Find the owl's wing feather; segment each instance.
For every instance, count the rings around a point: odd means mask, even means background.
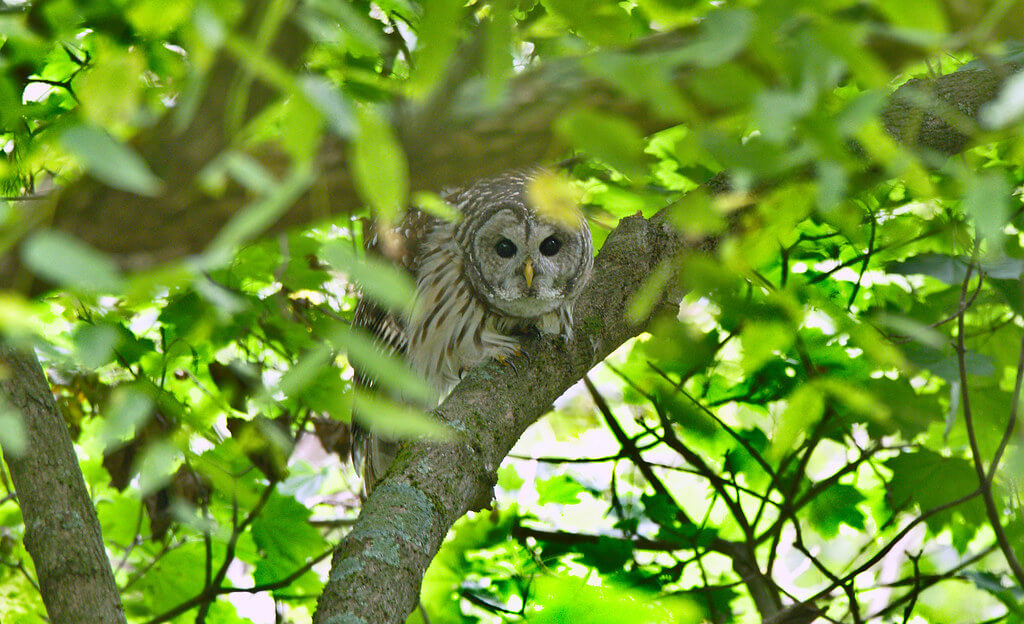
[[[353,321],[353,327],[367,332],[374,336],[385,355],[404,354],[409,343],[404,320],[397,314],[378,305],[371,300],[364,297],[358,302]],[[351,451],[353,463],[362,476],[364,492],[367,496],[373,486],[383,475],[397,450],[397,444],[374,435],[363,425],[353,418],[352,427],[352,442]],[[357,388],[363,391],[374,391],[375,380],[367,375],[357,367],[354,367],[354,381]]]
[[[366,254],[386,257],[415,277],[420,234],[425,230],[429,216],[417,210],[410,210],[400,226],[383,230],[371,225],[364,234]],[[370,298],[363,296],[358,302],[353,319],[353,328],[370,334],[386,356],[405,356],[408,346],[408,336],[406,322],[402,315],[378,304]],[[353,420],[352,429],[353,435],[352,458],[355,465],[362,475],[365,494],[369,492],[375,483],[380,479],[397,452],[398,444],[374,435],[364,426]],[[354,366],[354,381],[357,388],[372,392],[376,384],[374,379],[358,368]]]

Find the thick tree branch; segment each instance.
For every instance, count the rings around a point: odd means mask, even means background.
[[[198,173],[226,146],[224,92],[239,80],[237,67],[225,58],[214,67],[207,80],[211,88],[188,127],[180,132],[170,117],[135,146],[172,190],[158,197],[144,197],[104,187],[89,179],[80,180],[47,202],[24,202],[25,219],[65,231],[106,252],[127,268],[143,268],[203,251],[224,225],[253,199],[243,189],[233,186],[220,195],[210,195],[197,184]],[[400,103],[392,120],[409,162],[411,190],[434,190],[549,161],[561,146],[553,123],[565,112],[576,106],[629,117],[645,132],[654,132],[677,123],[622,95],[587,69],[587,58],[561,58],[523,73],[509,82],[506,99],[493,106],[481,106],[479,80],[472,79],[458,85],[445,108]],[[982,104],[994,98],[1014,66],[998,66],[958,72],[929,81],[915,79],[897,91],[883,117],[888,131],[905,142],[950,155],[965,148]],[[282,230],[358,209],[362,205],[349,172],[347,141],[334,135],[325,139],[316,162],[319,175],[312,188],[291,207],[271,229]],[[621,62],[644,62],[645,55],[670,51],[691,43],[694,34],[687,30],[653,37],[621,55]],[[291,22],[284,23],[274,48],[278,61],[286,66],[296,64],[308,42]],[[0,258],[0,283],[25,285],[27,277],[12,253]],[[269,151],[255,155],[274,173],[283,174],[288,164],[280,153]],[[248,99],[249,111],[254,113],[274,98],[268,87],[254,90]],[[686,94],[691,75],[682,69],[675,74],[675,87]]]
[[[569,342],[537,338],[525,345],[530,365],[511,369],[495,362],[471,373],[436,411],[436,415],[452,427],[454,439],[448,443],[421,441],[408,444],[366,503],[353,531],[343,540],[332,562],[332,572],[314,620],[319,624],[339,622],[401,623],[417,604],[422,576],[452,524],[468,510],[489,505],[498,466],[525,429],[551,408],[552,402],[616,347],[642,330],[647,322],[631,323],[626,312],[631,295],[654,267],[673,258],[679,249],[678,238],[659,220],[627,217],[606,241],[595,262],[593,279],[581,298],[575,316],[575,339]]]
[[[125,617],[103,542],[99,522],[83,478],[66,424],[58,409],[49,385],[35,355],[0,342],[0,389],[11,406],[20,411],[27,442],[23,453],[16,454],[5,448],[4,454],[25,520],[25,545],[35,564],[41,593],[50,621],[54,624],[79,624],[83,622],[102,624],[124,624]]]

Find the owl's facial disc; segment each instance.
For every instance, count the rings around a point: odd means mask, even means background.
[[[536,318],[549,313],[564,305],[574,291],[574,279],[578,274],[582,249],[577,235],[531,217],[524,217],[523,211],[510,208],[495,213],[480,228],[471,244],[475,262],[471,263],[480,270],[473,276],[478,285],[478,291],[488,303],[503,314],[520,318]]]

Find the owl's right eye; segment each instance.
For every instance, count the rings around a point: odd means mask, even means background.
[[[497,255],[502,258],[511,258],[517,253],[517,246],[510,240],[506,238],[502,238],[496,243],[494,248]]]

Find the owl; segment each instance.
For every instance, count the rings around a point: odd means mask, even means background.
[[[548,218],[531,203],[531,185],[542,171],[510,173],[477,182],[467,188],[449,193],[446,198],[460,213],[461,219],[452,223],[416,210],[409,211],[400,227],[371,235],[369,248],[381,251],[411,273],[416,283],[415,302],[409,315],[388,311],[364,296],[357,306],[353,325],[371,333],[387,351],[400,354],[414,371],[431,386],[440,402],[469,370],[491,359],[505,359],[518,353],[521,337],[533,331],[572,339],[572,305],[590,278],[593,262],[592,240],[586,220],[573,208],[573,214]],[[397,453],[398,443],[375,436],[356,425],[352,457],[362,470],[364,489],[367,494],[384,473]],[[356,372],[356,383],[371,387],[374,381]]]

